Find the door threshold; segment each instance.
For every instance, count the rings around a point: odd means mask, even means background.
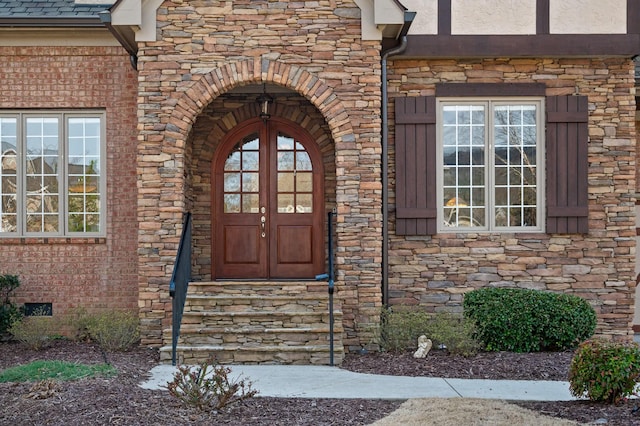
[[[318,281],[314,278],[217,278],[212,280],[215,282],[313,282]]]

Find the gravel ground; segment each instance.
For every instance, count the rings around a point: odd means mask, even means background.
[[[94,344],[57,341],[53,346],[43,351],[32,351],[17,343],[0,343],[0,369],[29,362],[37,359],[60,360],[90,364],[109,362],[119,371],[117,377],[88,379],[71,382],[58,382],[43,390],[31,383],[14,384],[10,383],[0,384],[0,424],[23,425],[154,425],[160,424],[187,425],[223,424],[252,426],[265,425],[366,425],[386,416],[397,408],[402,401],[275,398],[257,397],[235,405],[224,411],[203,413],[183,406],[165,391],[144,390],[137,385],[146,378],[150,369],[159,362],[157,351],[149,348],[137,348],[131,352],[103,354]],[[397,354],[381,353],[347,356],[341,367],[352,371],[382,374],[460,378],[565,380],[572,354],[568,352],[524,354],[504,353],[483,353],[471,358],[455,357],[440,351],[432,351],[426,359],[416,360],[408,353]],[[520,406],[551,416],[575,420],[580,422],[613,425],[640,425],[640,412],[636,412],[636,400],[630,400],[618,406],[591,403],[586,401],[554,402],[515,402]]]

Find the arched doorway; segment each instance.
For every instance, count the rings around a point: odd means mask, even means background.
[[[323,217],[324,213],[324,174],[321,153],[310,135],[300,127],[283,119],[273,118],[267,121],[252,119],[240,124],[227,134],[217,151],[213,166],[214,183],[213,188],[213,253],[214,277],[238,279],[311,278],[324,271]]]

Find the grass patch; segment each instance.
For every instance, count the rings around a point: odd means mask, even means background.
[[[112,377],[116,375],[117,371],[114,367],[108,364],[88,365],[59,361],[51,361],[39,360],[27,364],[9,368],[0,372],[0,383],[13,382],[25,382],[38,381],[48,379],[53,379],[61,381],[69,381],[97,377]]]

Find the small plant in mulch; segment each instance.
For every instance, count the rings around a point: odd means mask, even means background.
[[[22,318],[22,314],[18,306],[10,300],[10,296],[13,291],[18,288],[20,284],[19,277],[16,275],[5,274],[0,276],[0,338],[4,337],[13,323]]]
[[[66,321],[67,325],[74,331],[75,339],[80,340],[90,340],[96,342],[104,351],[113,352],[129,351],[140,340],[139,327],[139,319],[137,315],[129,311],[111,310],[95,313],[89,313],[83,308],[77,308],[72,310],[67,314]]]
[[[22,318],[14,322],[8,330],[13,336],[17,340],[23,343],[32,350],[41,350],[50,346],[53,340],[59,337],[55,332],[57,325],[44,309],[35,310],[33,315]]]
[[[221,410],[234,403],[256,396],[257,390],[252,389],[252,383],[240,378],[233,380],[228,377],[232,369],[217,364],[212,361],[204,363],[197,367],[179,366],[172,381],[168,383],[167,388],[170,394],[186,405],[202,411]]]
[[[570,390],[573,396],[580,397],[585,396],[592,401],[617,404],[625,398],[634,394],[634,390],[640,378],[640,349],[637,344],[606,341],[599,339],[593,339],[582,343],[576,351],[569,370]]]
[[[429,313],[419,307],[394,307],[382,310],[382,315],[379,341],[383,349],[390,352],[399,352],[416,348],[418,336],[424,335],[431,339],[435,347],[446,348],[449,353],[467,357],[475,355],[481,348],[481,344],[474,336],[476,329],[473,321],[458,314],[445,312]]]
[[[470,357],[476,355],[482,348],[482,344],[474,336],[476,333],[476,327],[474,322],[468,318],[451,313],[443,312],[435,314],[432,318],[430,333],[430,337],[438,347],[446,348],[449,353],[466,357]]]

